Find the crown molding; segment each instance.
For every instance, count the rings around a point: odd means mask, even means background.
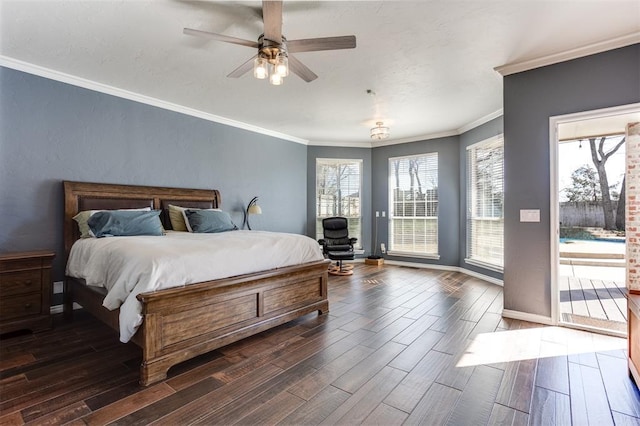
[[[203,119],[209,121],[234,127],[260,134],[305,145],[319,146],[359,148],[374,148],[429,140],[459,135],[502,115],[502,108],[496,111],[478,119],[455,130],[398,139],[391,139],[376,141],[354,142],[328,141],[311,141],[249,124],[158,99],[75,76],[12,58],[4,55],[0,55],[0,66],[16,70],[79,87],[164,109]]]
[[[369,149],[373,147],[370,141],[357,142],[357,141],[348,142],[340,141],[309,141],[308,145],[311,146],[334,147],[353,148],[365,148]]]
[[[153,106],[214,122],[265,135],[301,144],[308,145],[308,140],[263,128],[220,116],[208,113],[191,108],[114,87],[36,65],[5,56],[0,54],[0,66],[20,71],[79,87]]]
[[[591,55],[635,44],[640,43],[640,32],[636,32],[627,35],[577,48],[562,52],[525,61],[511,63],[496,67],[493,69],[503,76],[506,76],[517,73],[574,59]]]
[[[457,129],[458,134],[460,135],[467,132],[488,122],[503,115],[503,108],[495,111],[489,114],[463,126]]]
[[[450,130],[452,131],[447,131],[430,134],[398,139],[391,139],[375,141],[371,142],[371,147],[375,148],[387,146],[403,144],[428,140],[448,137],[460,135],[457,130]]]
[[[310,141],[307,145],[314,146],[339,147],[350,148],[368,148],[368,149],[386,146],[402,144],[422,141],[459,135],[458,130],[449,131],[426,135],[422,135],[413,137],[397,139],[387,139],[383,140],[359,142],[355,141],[351,142],[333,141]]]

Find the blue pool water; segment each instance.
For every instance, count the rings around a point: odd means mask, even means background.
[[[596,238],[587,240],[583,240],[571,238],[560,238],[560,243],[564,243],[585,242],[605,242],[620,243],[624,244],[626,239],[622,238]]]

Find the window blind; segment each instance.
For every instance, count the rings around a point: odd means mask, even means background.
[[[438,153],[433,153],[419,155],[389,158],[389,251],[394,254],[401,254],[424,256],[438,256]]]
[[[467,262],[473,263],[499,270],[503,270],[504,246],[504,148],[503,138],[498,138],[470,146],[467,151]]]
[[[342,216],[348,219],[350,237],[358,238],[355,248],[362,249],[361,214],[362,160],[356,159],[316,159],[316,239],[323,239],[322,219],[327,217]]]

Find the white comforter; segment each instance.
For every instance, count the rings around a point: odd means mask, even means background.
[[[141,305],[136,298],[136,294],[162,289],[267,270],[315,261],[323,259],[318,243],[312,239],[303,235],[257,231],[233,231],[214,234],[199,234],[183,232],[169,232],[164,237],[152,236],[94,238],[80,239],[73,245],[67,265],[66,275],[84,279],[88,285],[105,287],[108,291],[102,305],[111,311],[120,307],[120,340],[128,343],[142,322]]]

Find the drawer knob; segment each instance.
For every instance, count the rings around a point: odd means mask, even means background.
[[[32,284],[32,280],[28,280],[24,282],[25,286],[30,286]]]
[[[32,307],[32,303],[26,303],[24,306],[25,310],[27,310],[31,308]]]

